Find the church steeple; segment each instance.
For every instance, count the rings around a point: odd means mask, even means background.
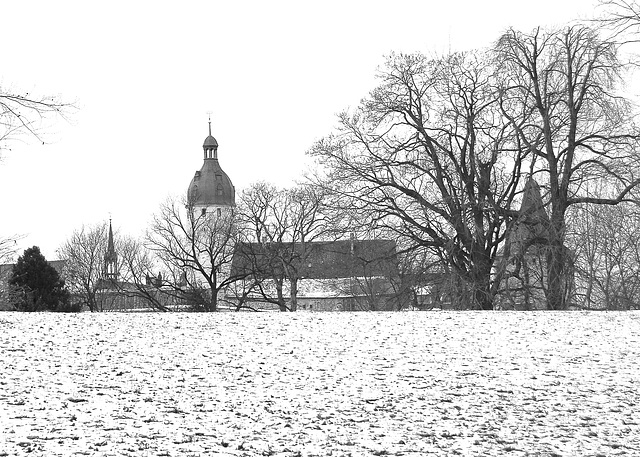
[[[210,116],[208,121],[209,127],[209,134],[205,140],[203,145],[204,153],[204,160],[211,159],[217,160],[218,159],[217,155],[218,143],[216,139],[212,136],[211,129],[211,121]]]
[[[227,208],[235,206],[235,190],[233,185],[227,174],[223,170],[220,165],[217,154],[218,144],[217,140],[211,135],[211,120],[209,116],[209,134],[206,138],[203,145],[204,153],[204,162],[200,170],[196,171],[187,191],[188,206],[198,211],[198,215],[207,213],[213,211],[220,213],[223,208]]]
[[[109,223],[108,244],[107,249],[105,253],[104,260],[104,268],[103,275],[105,279],[116,281],[117,280],[118,274],[118,265],[117,254],[115,250],[112,227],[111,219],[110,217]]]

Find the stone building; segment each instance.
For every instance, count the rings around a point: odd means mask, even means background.
[[[371,310],[376,311],[397,309],[402,300],[402,290],[399,277],[395,242],[388,240],[350,240],[302,243],[244,243],[236,246],[231,269],[233,275],[246,276],[245,280],[239,281],[227,291],[226,300],[237,303],[244,299],[244,304],[253,309],[278,309],[275,282],[282,281],[282,291],[287,307],[291,308],[291,277],[293,273],[297,278],[297,311],[348,311]]]
[[[496,308],[501,309],[532,310],[548,308],[546,296],[548,283],[547,272],[547,259],[550,247],[549,238],[550,222],[549,217],[544,207],[539,186],[534,179],[529,178],[525,184],[521,205],[517,217],[506,236],[505,245],[499,255],[496,264],[504,272],[496,302]],[[573,272],[570,267],[565,274],[563,280],[567,292],[573,289]],[[568,249],[563,246],[568,258],[573,257]]]

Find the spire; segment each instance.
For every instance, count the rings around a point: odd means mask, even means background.
[[[118,274],[118,267],[117,254],[115,250],[112,227],[111,216],[109,222],[108,242],[107,249],[105,253],[104,260],[104,269],[103,274],[106,279],[117,280]]]
[[[209,136],[212,136],[211,129],[211,116],[210,114],[212,113],[209,113],[208,126],[209,124]]]
[[[549,224],[549,218],[544,208],[544,206],[539,185],[531,176],[526,182],[524,188],[521,206],[519,211],[521,216],[526,223],[532,226],[541,225],[545,226]]]
[[[511,241],[514,245],[519,246],[514,252],[518,252],[518,249],[528,249],[531,245],[543,244],[548,238],[549,217],[545,210],[541,194],[540,187],[534,179],[530,177],[526,182],[524,187],[521,206],[519,212],[519,216],[514,230],[510,237]]]
[[[107,255],[115,255],[115,250],[113,238],[112,223],[111,217],[110,216],[109,225],[108,242]]]

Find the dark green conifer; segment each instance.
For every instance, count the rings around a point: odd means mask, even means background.
[[[38,247],[34,246],[25,250],[13,267],[9,283],[12,289],[13,302],[16,309],[24,311],[36,311],[66,309],[69,301],[69,293],[65,288],[64,280],[60,278],[58,272],[48,263]]]

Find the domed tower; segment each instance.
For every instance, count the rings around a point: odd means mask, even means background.
[[[209,134],[206,138],[203,145],[204,155],[204,162],[202,168],[196,172],[189,186],[187,195],[189,208],[197,214],[204,214],[214,212],[220,215],[222,211],[231,207],[235,206],[235,190],[233,185],[227,174],[221,169],[218,159],[218,142],[211,134],[211,122],[209,119]]]

